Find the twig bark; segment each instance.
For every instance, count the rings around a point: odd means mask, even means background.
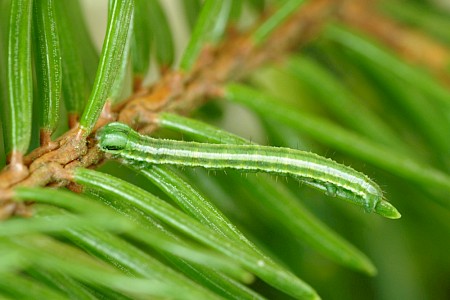
[[[410,63],[427,68],[429,70],[446,85],[450,87],[450,74],[449,70],[450,62],[450,52],[448,48],[418,30],[414,30],[399,23],[381,14],[376,8],[376,1],[348,1],[342,5],[338,14],[341,21],[375,38],[397,53],[401,58]]]

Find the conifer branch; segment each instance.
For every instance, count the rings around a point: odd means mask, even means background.
[[[255,69],[267,63],[282,59],[293,50],[299,48],[316,36],[326,21],[335,16],[340,0],[314,0],[303,6],[282,25],[270,35],[266,42],[257,46],[253,42],[251,34],[265,18],[263,18],[249,31],[241,32],[231,29],[222,42],[217,45],[204,48],[192,71],[185,73],[174,71],[167,71],[157,83],[150,87],[137,89],[131,97],[116,107],[106,104],[100,118],[95,127],[96,130],[111,122],[118,120],[134,127],[144,133],[149,134],[157,129],[153,121],[156,115],[162,112],[173,112],[185,115],[216,95],[224,84],[241,78]],[[43,145],[26,156],[24,160],[29,175],[18,180],[14,175],[14,169],[6,167],[0,174],[0,216],[4,218],[14,214],[27,214],[23,207],[12,209],[10,199],[14,186],[66,186],[75,190],[79,189],[70,180],[67,174],[76,167],[92,167],[102,162],[104,155],[96,145],[95,132],[88,138],[84,138],[79,128],[75,127],[52,143]]]

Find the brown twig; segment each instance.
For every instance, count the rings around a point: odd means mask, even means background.
[[[183,114],[187,114],[194,109],[215,95],[225,83],[242,77],[265,63],[282,58],[293,49],[304,44],[317,34],[324,22],[332,16],[340,0],[314,0],[305,5],[274,33],[269,38],[261,47],[255,47],[251,38],[251,30],[244,33],[231,32],[218,47],[205,47],[192,72],[184,73],[172,71],[166,71],[161,80],[149,88],[139,88],[135,94],[122,104],[114,108],[107,105],[97,124],[96,129],[116,120],[126,123],[143,132],[150,133],[155,130],[154,117],[162,111]],[[71,130],[55,141],[33,151],[24,159],[26,176],[18,176],[11,168],[7,168],[0,173],[1,184],[0,189],[0,215],[4,217],[17,212],[17,206],[12,206],[10,199],[12,189],[17,186],[68,186],[71,182],[67,175],[73,169],[79,167],[90,167],[99,164],[104,158],[103,153],[99,150],[93,137],[86,138],[75,125],[76,117],[71,117]]]
[[[450,52],[448,48],[421,32],[405,26],[381,14],[375,7],[376,1],[347,1],[341,8],[338,15],[343,22],[375,38],[396,52],[404,60],[416,65],[425,67],[429,70],[446,85],[450,85],[450,73],[447,71],[450,64]]]

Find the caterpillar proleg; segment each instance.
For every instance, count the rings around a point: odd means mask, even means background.
[[[150,164],[165,164],[216,169],[233,169],[248,172],[264,172],[282,175],[288,175],[324,191],[328,194],[342,198],[365,208],[366,212],[375,212],[386,217],[395,219],[400,217],[400,213],[388,202],[383,199],[382,191],[377,184],[362,173],[329,159],[316,154],[293,149],[256,145],[233,145],[201,143],[161,139],[140,135],[125,124],[117,123],[109,123],[98,134],[99,146],[103,151],[110,153],[130,162],[142,162]]]

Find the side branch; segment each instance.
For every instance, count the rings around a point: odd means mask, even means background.
[[[316,36],[324,23],[334,15],[340,0],[314,0],[305,5],[274,32],[264,44],[258,47],[254,46],[251,35],[254,29],[241,33],[230,31],[222,43],[215,47],[205,47],[195,66],[191,72],[183,74],[179,72],[169,71],[152,87],[141,89],[120,105],[111,109],[107,104],[104,111],[97,124],[97,129],[110,122],[118,120],[148,134],[152,133],[156,128],[154,117],[161,112],[173,112],[185,115],[213,97],[226,82],[237,80],[264,64],[282,58],[295,48],[302,46]],[[13,188],[17,186],[65,186],[77,190],[71,181],[69,175],[74,168],[81,167],[92,167],[100,163],[105,159],[104,154],[100,151],[94,138],[95,132],[86,139],[80,135],[79,129],[74,128],[52,143],[38,148],[25,157],[25,164],[29,175],[17,182],[11,173],[11,169],[5,168],[0,174],[0,217],[5,218],[12,214],[22,214],[24,210],[17,205],[14,210],[10,200]]]
[[[450,87],[450,75],[447,68],[450,64],[450,52],[448,48],[435,40],[416,30],[404,26],[385,16],[378,12],[373,2],[361,1],[347,1],[346,4],[341,6],[339,13],[340,20],[349,25],[375,38],[393,50],[401,57],[410,63],[428,68],[431,72],[445,84]]]

